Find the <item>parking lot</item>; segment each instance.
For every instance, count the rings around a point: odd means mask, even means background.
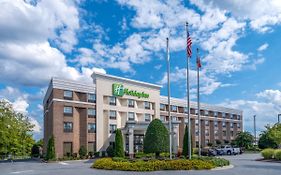
[[[117,171],[101,170],[91,169],[90,167],[93,161],[94,160],[80,161],[70,161],[51,163],[43,163],[36,161],[21,161],[12,163],[8,162],[4,162],[0,163],[0,175],[18,174],[25,175],[82,175],[91,175],[95,174],[102,175],[112,175],[114,172],[114,175],[139,174],[186,174],[188,171],[167,171],[145,172],[129,172]],[[260,154],[241,154],[243,155],[231,156],[222,156],[231,161],[231,164],[235,167],[226,169],[219,170],[199,171],[193,170],[188,172],[188,174],[193,175],[197,175],[201,174],[208,175],[264,175],[275,175],[280,174],[281,170],[281,163],[271,163],[267,162],[255,161],[255,159],[260,158]]]

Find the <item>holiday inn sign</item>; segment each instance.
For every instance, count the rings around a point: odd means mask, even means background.
[[[135,90],[129,90],[128,88],[124,88],[123,84],[117,83],[113,83],[115,84],[112,84],[113,95],[116,96],[123,97],[125,95],[134,96],[140,98],[149,98],[149,94],[143,92],[139,92]]]

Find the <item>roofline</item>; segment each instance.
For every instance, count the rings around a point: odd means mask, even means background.
[[[94,73],[90,76],[95,80],[97,77],[111,79],[118,81],[121,81],[119,80],[126,82],[135,84],[143,86],[146,86],[152,88],[160,89],[163,87],[160,85],[154,84],[141,81],[135,80],[130,79],[116,76],[111,75],[97,72],[92,72]]]

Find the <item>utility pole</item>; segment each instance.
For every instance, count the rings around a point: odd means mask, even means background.
[[[254,142],[256,146],[257,137],[256,136],[256,115],[252,116],[254,117]]]

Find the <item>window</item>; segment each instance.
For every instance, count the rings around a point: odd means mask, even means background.
[[[235,136],[234,135],[234,132],[232,131],[230,131],[231,137]]]
[[[226,123],[224,122],[222,122],[222,127],[226,127]]]
[[[225,118],[226,116],[226,114],[224,113],[222,113],[222,118]]]
[[[64,99],[72,99],[73,97],[73,92],[68,90],[65,90],[64,93]]]
[[[218,130],[215,130],[214,132],[215,136],[218,136]]]
[[[237,128],[240,128],[240,123],[237,123]]]
[[[111,96],[110,98],[109,96],[109,104],[112,105],[116,106],[116,97]]]
[[[199,132],[200,131],[196,130],[196,136],[199,136]]]
[[[150,102],[145,101],[144,104],[145,109],[150,109]]]
[[[95,142],[88,142],[88,150],[89,154],[90,152],[94,153],[96,150],[95,144],[96,146]]]
[[[226,136],[226,131],[223,131],[223,136]]]
[[[177,117],[176,116],[172,116],[172,121],[177,121]]]
[[[177,112],[177,106],[172,105],[171,107],[171,111],[176,112]]]
[[[128,120],[130,121],[134,121],[135,120],[135,116],[134,112],[128,112]]]
[[[165,108],[165,104],[160,104],[160,110],[163,110],[164,112]]]
[[[206,139],[205,142],[207,145],[209,143],[209,139]]]
[[[96,101],[96,94],[88,94],[88,102],[95,103]]]
[[[208,116],[209,115],[209,111],[205,110],[204,113],[205,116]]]
[[[233,123],[231,121],[230,126],[232,129],[233,127]]]
[[[116,111],[110,110],[109,114],[109,118],[112,119],[116,120]]]
[[[145,114],[145,120],[146,122],[150,122],[151,121],[151,117],[150,114]]]
[[[233,119],[234,117],[234,115],[232,114],[230,114],[230,119]]]
[[[131,99],[128,99],[128,107],[133,108],[134,108],[134,105],[135,101]]]
[[[184,107],[184,113],[188,114],[186,113],[188,113],[188,108],[186,107]]]
[[[209,126],[209,121],[207,120],[205,120],[205,126]]]
[[[214,121],[214,126],[217,127],[218,125],[218,121]]]
[[[71,122],[64,122],[64,126],[63,124],[64,128],[64,132],[73,132],[73,123]]]
[[[110,124],[110,133],[115,133],[116,129],[117,129],[117,125],[113,124]]]
[[[240,120],[241,116],[239,115],[237,115],[237,120]]]
[[[73,107],[67,106],[65,106],[64,109],[64,115],[67,116],[72,116],[73,114]]]
[[[198,125],[199,123],[199,121],[197,120],[195,120],[195,124]]]
[[[217,117],[218,116],[218,112],[214,112],[214,117]]]
[[[195,115],[198,115],[198,111],[199,110],[195,109]]]
[[[96,109],[92,108],[88,108],[88,117],[91,118],[96,116]]]
[[[165,122],[165,116],[162,116],[161,114],[160,119],[162,122]]]
[[[209,136],[209,130],[207,128],[205,131],[205,136]]]
[[[186,124],[188,124],[188,117],[184,117],[186,118],[184,119]]]
[[[64,156],[70,157],[71,155],[72,157],[72,142],[63,142],[63,152]]]
[[[88,133],[95,133],[96,131],[96,124],[94,123],[88,123]]]

